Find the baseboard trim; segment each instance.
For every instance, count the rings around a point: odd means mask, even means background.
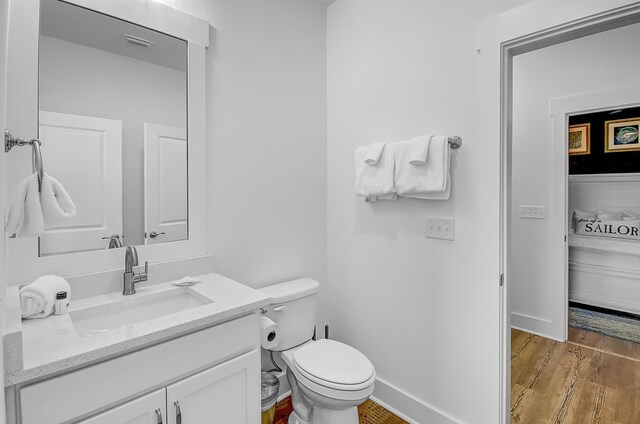
[[[375,384],[374,392],[371,399],[399,417],[412,424],[422,424],[426,423],[433,424],[460,424],[460,421],[443,412],[397,387],[377,377]]]
[[[555,337],[550,334],[552,325],[551,321],[514,312],[511,312],[511,328],[534,334],[546,338],[562,342],[564,341],[557,337]]]
[[[277,402],[280,402],[287,398],[291,396],[291,392],[292,391],[288,390],[287,391],[281,394],[280,393],[277,399]]]

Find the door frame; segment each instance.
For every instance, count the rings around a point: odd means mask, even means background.
[[[566,341],[568,337],[569,288],[568,273],[568,225],[570,213],[568,199],[569,192],[568,187],[569,172],[568,165],[568,135],[569,117],[575,115],[636,107],[640,106],[640,85],[637,85],[559,98],[551,99],[549,103],[549,111],[552,122],[552,152],[553,158],[552,202],[550,208],[550,213],[552,220],[553,234],[565,234],[562,250],[554,249],[552,256],[556,261],[553,266],[556,274],[562,272],[564,284],[564,302],[562,306],[562,322],[564,334],[561,341]],[[562,263],[556,262],[562,257]],[[560,244],[554,244],[555,248]]]
[[[560,3],[550,0],[535,2],[481,21],[477,27],[477,40],[479,88],[478,112],[480,137],[483,145],[493,153],[498,170],[494,194],[499,204],[500,213],[497,231],[499,235],[499,248],[497,253],[500,290],[499,295],[499,370],[499,423],[506,424],[510,422],[510,326],[508,290],[509,284],[509,247],[508,236],[510,231],[509,218],[511,210],[508,195],[510,191],[512,111],[512,60],[514,56],[564,42],[634,23],[640,22],[640,2],[624,0],[572,0]]]

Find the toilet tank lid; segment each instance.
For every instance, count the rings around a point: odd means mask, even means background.
[[[319,282],[310,278],[301,278],[260,288],[259,290],[271,297],[271,303],[274,304],[283,303],[310,295],[319,292]]]

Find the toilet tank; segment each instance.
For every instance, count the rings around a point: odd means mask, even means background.
[[[271,350],[278,351],[283,351],[299,345],[311,339],[314,332],[318,299],[319,283],[311,278],[303,278],[265,287],[258,289],[271,297],[271,304],[267,307],[265,316],[269,318],[279,325],[281,332],[281,339],[277,346]]]

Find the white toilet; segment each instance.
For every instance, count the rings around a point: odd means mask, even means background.
[[[318,298],[319,282],[308,278],[300,279],[261,288],[260,290],[271,297],[271,305],[266,308],[266,316],[278,324],[281,329],[281,340],[272,351],[278,352],[287,366],[287,378],[291,388],[294,412],[289,417],[288,424],[358,424],[357,406],[367,400],[374,390],[375,370],[372,364],[361,352],[350,346],[336,341],[323,339],[316,341],[312,340],[314,330]]]

